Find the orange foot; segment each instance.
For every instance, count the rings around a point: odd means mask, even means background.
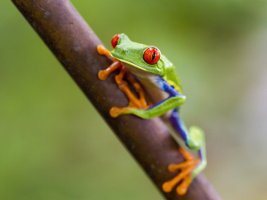
[[[168,170],[171,172],[175,172],[179,170],[180,170],[180,173],[176,176],[170,180],[163,183],[162,188],[164,192],[171,192],[175,186],[177,186],[176,189],[177,194],[180,195],[184,195],[187,191],[192,181],[192,172],[198,164],[200,160],[199,159],[195,159],[191,154],[184,149],[182,148],[179,149],[179,150],[185,159],[185,161],[181,163],[177,164],[171,164],[168,166]]]

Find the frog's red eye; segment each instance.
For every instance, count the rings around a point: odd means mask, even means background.
[[[113,36],[111,42],[111,43],[113,47],[114,49],[118,43],[119,39],[120,39],[120,35],[118,34],[117,34]]]
[[[155,64],[159,61],[160,57],[160,50],[154,47],[150,47],[148,48],[144,51],[143,58],[144,59],[146,63],[151,64]]]

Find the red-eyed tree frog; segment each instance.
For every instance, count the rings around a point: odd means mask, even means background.
[[[181,83],[175,72],[175,67],[160,51],[157,47],[134,42],[130,40],[126,34],[121,33],[114,36],[111,41],[114,50],[108,51],[104,46],[100,45],[97,48],[98,53],[106,56],[112,59],[113,63],[106,69],[100,71],[98,76],[101,80],[105,80],[115,70],[120,69],[120,73],[115,76],[115,80],[119,87],[129,99],[129,106],[121,108],[115,107],[111,108],[110,113],[112,117],[117,117],[124,114],[132,114],[144,119],[148,119],[164,115],[165,113],[169,112],[169,119],[170,123],[174,129],[179,135],[188,149],[198,152],[198,158],[195,158],[188,152],[184,148],[180,147],[180,151],[186,160],[181,163],[168,165],[168,170],[171,172],[179,171],[178,175],[172,179],[163,183],[161,188],[165,192],[170,192],[176,187],[177,194],[184,195],[187,191],[189,186],[193,179],[205,168],[207,163],[206,159],[205,140],[204,133],[200,128],[193,126],[188,130],[185,126],[179,115],[180,106],[185,103],[186,99],[183,93]],[[148,104],[145,97],[146,92],[153,101],[153,105]],[[129,82],[136,91],[138,97],[127,87]],[[133,77],[137,78],[138,82]]]

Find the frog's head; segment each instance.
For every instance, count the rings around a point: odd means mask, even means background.
[[[138,43],[134,42],[129,39],[127,35],[126,35],[122,33],[121,34],[117,34],[112,38],[111,43],[114,49],[111,52],[112,56],[122,62],[127,64],[131,66],[150,73],[160,75],[164,75],[166,67],[172,65],[167,59],[164,55],[162,55],[159,49],[154,46],[151,46]]]

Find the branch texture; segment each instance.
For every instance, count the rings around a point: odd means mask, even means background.
[[[96,51],[96,46],[101,42],[83,19],[73,7],[68,0],[12,0],[16,6],[62,64],[66,70],[92,103],[124,145],[137,161],[165,197],[169,200],[219,200],[220,198],[208,182],[203,175],[198,176],[194,181],[186,195],[182,197],[178,196],[175,191],[168,193],[163,193],[160,187],[164,181],[171,179],[174,175],[167,171],[168,164],[175,162],[181,162],[183,158],[178,151],[178,146],[169,133],[168,129],[164,124],[161,119],[143,120],[133,116],[124,116],[114,119],[109,116],[109,110],[113,105],[122,106],[127,105],[127,100],[114,82],[112,77],[105,81],[98,80],[97,74],[99,70],[107,67],[111,62],[103,56],[99,56]]]

